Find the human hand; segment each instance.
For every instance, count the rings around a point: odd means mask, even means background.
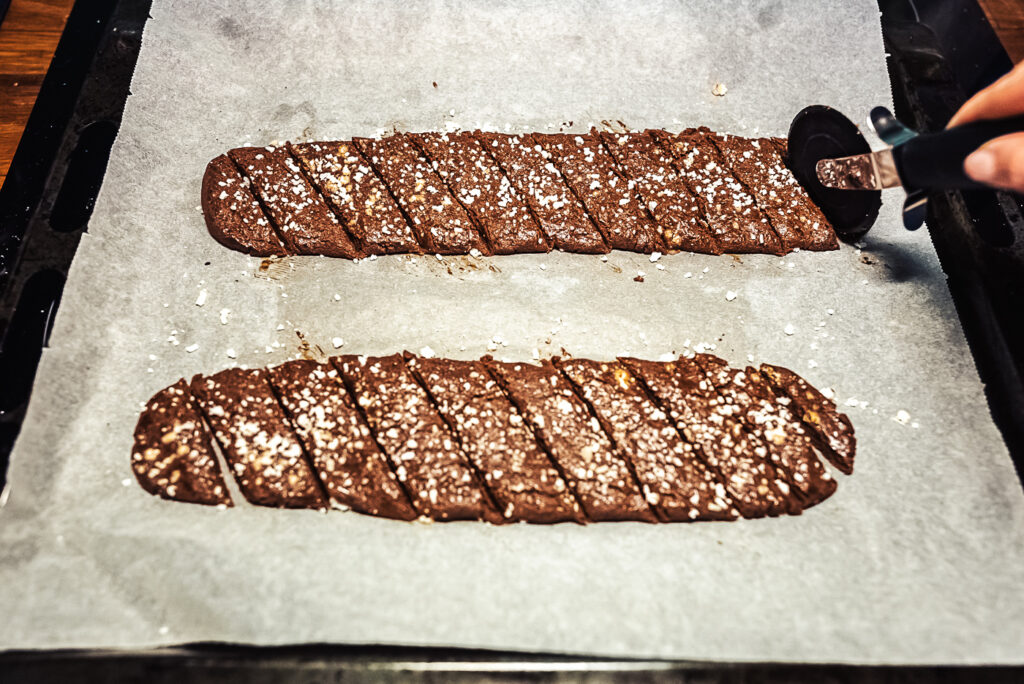
[[[964,171],[973,180],[994,186],[1024,193],[1024,131],[996,138],[987,142],[964,160]],[[1004,118],[1024,113],[1024,61],[1001,78],[969,99],[951,119],[947,128],[978,120]]]

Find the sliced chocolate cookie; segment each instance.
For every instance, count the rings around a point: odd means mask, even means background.
[[[665,245],[659,234],[658,229],[644,209],[632,184],[617,172],[615,163],[599,139],[589,135],[535,134],[531,136],[563,174],[575,196],[581,201],[603,235],[606,243],[610,248],[646,253],[666,250]]]
[[[437,520],[501,520],[492,508],[471,464],[442,418],[399,354],[384,357],[358,357],[350,355],[335,357],[331,360],[343,376],[346,385],[353,395],[378,443],[391,462],[398,479],[408,491],[413,505],[421,516]]]
[[[551,245],[560,250],[581,253],[604,253],[610,251],[600,232],[588,216],[583,206],[570,190],[560,172],[530,136],[512,136],[493,133],[476,132],[476,138],[499,165],[519,194],[529,206]]]
[[[226,155],[222,155],[209,162],[202,181],[201,207],[211,236],[226,247],[257,256],[267,256],[284,255],[288,253],[287,247],[280,241],[273,227],[253,194],[249,180],[241,174],[232,160]]]
[[[375,168],[410,221],[420,243],[426,252],[436,254],[466,254],[475,249],[485,253],[488,249],[467,213],[451,194],[445,183],[436,173],[408,135],[398,134],[381,139],[355,138],[354,143]]]
[[[345,227],[362,251],[368,254],[385,254],[418,253],[422,251],[414,234],[391,195],[351,141],[311,143],[291,145],[291,151],[303,166],[307,174],[338,216],[342,217]]]
[[[140,485],[148,492],[166,499],[211,505],[232,505],[212,445],[213,437],[207,428],[186,383],[183,379],[154,395],[147,403],[139,419],[134,432],[135,441],[131,457],[131,467]]]
[[[735,519],[738,515],[723,485],[694,452],[694,447],[682,439],[665,412],[649,398],[644,388],[624,365],[618,362],[602,362],[584,359],[559,360],[556,365],[578,388],[582,396],[594,409],[599,420],[620,450],[630,459],[646,498],[665,520],[675,521]]]
[[[616,451],[596,418],[592,416],[588,407],[576,394],[571,385],[552,364],[506,363],[485,359],[487,365],[533,428],[544,447],[558,465],[580,502],[588,519],[592,521],[613,520],[636,520],[654,522],[656,518],[645,500],[627,463]]]
[[[792,402],[792,410],[804,423],[810,431],[818,447],[833,465],[845,474],[852,474],[856,449],[856,440],[852,424],[847,416],[836,409],[836,404],[791,370],[778,366],[762,364],[760,370],[774,388],[779,399],[789,398]]]
[[[494,161],[471,134],[421,133],[410,136],[427,158],[431,160],[432,166],[443,179],[456,197],[484,233],[488,244],[494,254],[514,254],[532,252],[544,252],[550,250],[550,245],[527,206],[513,188],[509,180]]]
[[[300,166],[286,147],[234,148],[229,153],[240,169],[252,182],[257,196],[290,254],[322,255],[347,258],[357,258],[365,255],[352,242],[347,232],[315,188],[305,177]]]
[[[716,135],[712,138],[737,176],[750,190],[780,236],[793,246],[813,252],[838,249],[838,240],[828,220],[810,198],[784,162],[785,140],[780,144],[769,138],[750,139],[736,136]]]
[[[711,131],[705,128],[686,130],[676,135],[660,131],[652,133],[672,155],[677,170],[700,204],[710,229],[724,251],[732,253],[759,253],[782,254],[790,250],[783,245],[768,219],[758,206],[755,199],[731,171],[719,150],[710,139]]]
[[[222,452],[245,498],[251,503],[264,506],[294,508],[322,508],[327,505],[316,477],[307,462],[300,443],[291,428],[283,411],[266,380],[266,370],[229,369],[208,377],[197,375],[191,381],[190,388],[219,443]]]
[[[440,412],[459,439],[464,451],[472,460],[492,495],[503,518],[511,522],[524,521],[547,523],[582,520],[580,507],[562,476],[537,441],[531,429],[481,362],[417,357],[409,356],[407,362],[431,396]]]
[[[743,370],[730,368],[725,361],[712,355],[698,354],[694,360],[702,368],[723,401],[724,407],[743,422],[747,430],[767,448],[767,452],[781,479],[775,486],[783,493],[793,493],[799,500],[794,512],[818,503],[832,494],[836,488],[836,483],[816,455],[809,437],[801,424],[774,400],[774,393],[761,377],[752,377]]]
[[[668,249],[714,254],[720,254],[723,248],[709,230],[706,215],[686,184],[674,171],[672,156],[662,148],[649,133],[614,134],[605,132],[600,136],[617,163],[622,174],[634,184],[647,209],[657,222],[662,237]]]
[[[390,518],[410,520],[417,516],[407,496],[346,389],[337,371],[331,364],[307,360],[294,360],[269,369],[268,378],[306,451],[332,503],[337,507]]]
[[[681,434],[698,448],[706,463],[719,477],[743,517],[752,518],[780,515],[790,510],[784,497],[773,484],[777,478],[763,444],[745,431],[743,424],[721,406],[721,401],[701,369],[688,359],[681,358],[675,362],[663,363],[630,359],[621,359],[641,379],[660,405],[668,412]]]

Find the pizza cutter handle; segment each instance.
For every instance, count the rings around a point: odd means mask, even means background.
[[[893,148],[894,159],[901,180],[905,188],[926,190],[975,189],[989,187],[971,179],[963,172],[964,159],[989,140],[1013,133],[1024,131],[1024,115],[1002,119],[976,121],[934,133],[921,134]]]

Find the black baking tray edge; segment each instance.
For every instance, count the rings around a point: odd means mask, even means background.
[[[40,684],[125,681],[158,684],[186,681],[198,683],[244,683],[341,682],[348,684],[396,682],[435,683],[504,682],[558,684],[570,682],[660,684],[678,683],[731,684],[818,682],[836,684],[940,684],[966,682],[1005,684],[1021,682],[1021,668],[985,666],[957,667],[856,666],[835,664],[787,665],[763,663],[733,664],[514,654],[482,650],[425,648],[345,647],[322,644],[288,647],[248,647],[213,644],[194,644],[187,647],[128,653],[108,651],[11,654],[0,661],[0,666],[6,666],[11,681],[29,681]]]
[[[85,230],[125,103],[151,0],[81,0],[74,8],[0,195],[0,486],[5,476],[7,460],[23,416],[41,349],[45,346],[65,278],[80,237]],[[678,661],[614,659],[460,649],[315,644],[273,648],[197,642],[176,647],[131,652],[103,650],[24,651],[0,653],[0,680],[15,682],[215,682],[434,682],[503,681],[526,682],[834,682],[867,683],[984,681],[997,683],[1024,681],[1024,667],[873,667],[838,665],[727,664]],[[897,116],[918,129],[940,128],[961,101],[1008,69],[1010,64],[974,0],[933,3],[879,1]],[[1005,353],[1017,330],[998,317],[999,303],[992,304],[991,282],[981,282],[977,266],[991,244],[975,245],[973,225],[995,226],[996,232],[1019,231],[1008,198],[982,192],[976,198],[944,197],[930,203],[928,223],[997,421],[1020,469],[1021,438],[1007,422],[1021,416],[1020,386],[1005,369],[1020,370],[1021,356]],[[970,40],[950,40],[968,27]],[[1002,268],[1000,277],[1013,279],[1013,267]],[[967,254],[974,261],[958,263]]]
[[[46,346],[69,266],[89,220],[125,104],[151,1],[81,0],[74,5],[3,185],[0,189],[0,488],[5,484],[9,456],[22,422],[42,349]]]
[[[1022,198],[1014,193],[977,190],[937,194],[928,201],[926,224],[947,279],[956,309],[981,379],[992,416],[1002,434],[1020,478],[1024,483],[1024,214]],[[1013,67],[976,0],[932,1],[882,0],[883,29],[896,117],[912,128],[921,132],[940,131],[969,95],[986,86]]]

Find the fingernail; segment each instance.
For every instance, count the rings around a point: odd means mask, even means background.
[[[973,179],[980,182],[984,182],[993,179],[996,173],[996,157],[991,151],[985,150],[978,150],[968,156],[964,162],[964,169],[966,174]]]

